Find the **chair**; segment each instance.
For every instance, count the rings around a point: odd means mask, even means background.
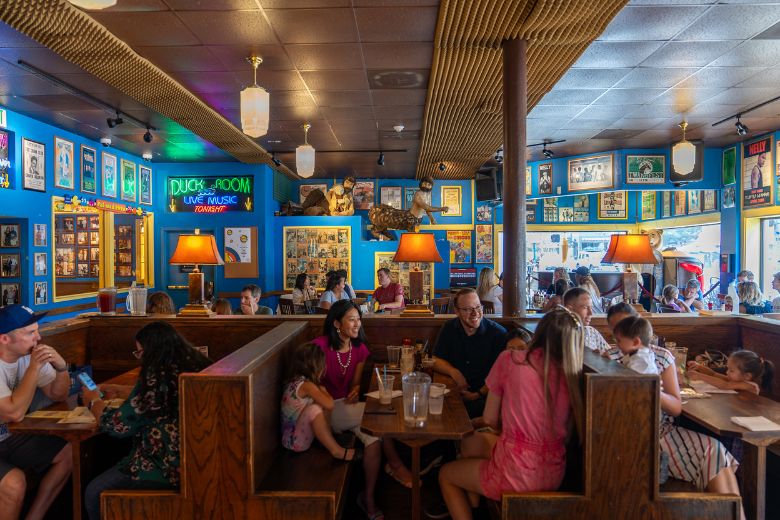
[[[292,300],[288,298],[280,298],[279,303],[280,313],[283,315],[290,315],[295,314],[295,307]]]
[[[304,300],[304,305],[305,313],[308,314],[316,314],[316,310],[318,306],[318,300]]]
[[[448,295],[447,297],[434,298],[431,303],[431,307],[435,315],[436,314],[446,314],[451,313],[449,308],[451,299]]]
[[[660,313],[680,313],[680,311],[669,306],[662,305],[658,304],[660,305],[657,305],[657,312]]]
[[[490,301],[482,301],[483,309],[483,314],[494,314],[495,310],[494,309],[494,302]]]

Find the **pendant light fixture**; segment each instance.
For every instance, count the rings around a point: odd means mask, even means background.
[[[114,6],[117,2],[117,0],[69,0],[70,3],[76,6],[84,9],[95,10],[101,10],[110,7]]]
[[[252,138],[256,138],[266,135],[268,131],[270,108],[270,95],[265,89],[257,85],[257,72],[258,66],[264,61],[259,57],[253,56],[246,59],[252,64],[254,71],[254,84],[241,91],[240,96],[240,106],[242,131]]]
[[[673,169],[677,174],[685,176],[693,172],[696,159],[696,147],[690,142],[685,139],[685,132],[688,125],[686,121],[682,121],[679,125],[683,132],[683,137],[681,141],[675,144],[672,148],[672,165]]]
[[[308,132],[311,127],[310,123],[305,123],[303,127],[305,134],[304,144],[300,145],[296,148],[296,167],[298,175],[303,178],[308,178],[312,176],[314,172],[315,162],[315,149],[310,145],[309,145],[307,140]]]

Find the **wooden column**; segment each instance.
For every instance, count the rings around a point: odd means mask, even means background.
[[[526,178],[525,174],[526,166],[527,69],[526,58],[527,41],[520,39],[503,41],[503,117],[504,139],[503,200],[503,257],[504,279],[503,316],[526,315]]]

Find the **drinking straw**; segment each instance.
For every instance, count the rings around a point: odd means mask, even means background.
[[[385,380],[386,380],[387,374],[387,364],[385,364],[383,369],[384,371]]]
[[[378,367],[375,367],[376,375],[377,373],[378,383],[379,385],[383,385],[383,380],[380,374]]]

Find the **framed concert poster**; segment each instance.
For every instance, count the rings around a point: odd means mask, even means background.
[[[400,210],[403,209],[402,204],[402,188],[395,186],[384,186],[380,188],[380,203]]]
[[[441,212],[441,216],[452,217],[462,215],[462,195],[461,186],[441,186],[441,206],[447,207],[447,212]]]
[[[81,148],[81,191],[85,193],[96,194],[97,188],[97,180],[96,149],[82,145]]]
[[[54,185],[57,187],[71,190],[75,188],[74,181],[74,143],[70,141],[55,136],[54,141],[55,159],[54,168]]]
[[[552,163],[543,163],[538,166],[539,188],[539,193],[543,195],[546,194],[553,194],[553,167]]]
[[[102,154],[102,193],[104,197],[116,198],[117,194],[117,159],[115,155],[104,152]]]
[[[627,191],[617,191],[615,192],[603,192],[598,194],[599,207],[598,208],[598,217],[600,220],[623,219],[627,218]]]
[[[641,191],[641,220],[652,220],[656,219],[656,191]]]
[[[152,204],[152,172],[151,168],[144,166],[139,166],[139,204],[150,205]]]
[[[626,155],[626,183],[631,184],[663,184],[665,181],[665,155]]]
[[[24,138],[22,139],[23,179],[23,188],[29,190],[45,192],[46,188],[45,165],[45,144]]]
[[[121,161],[121,181],[120,185],[121,189],[120,198],[125,201],[132,202],[136,202],[137,187],[136,166],[133,162],[123,159]]]

